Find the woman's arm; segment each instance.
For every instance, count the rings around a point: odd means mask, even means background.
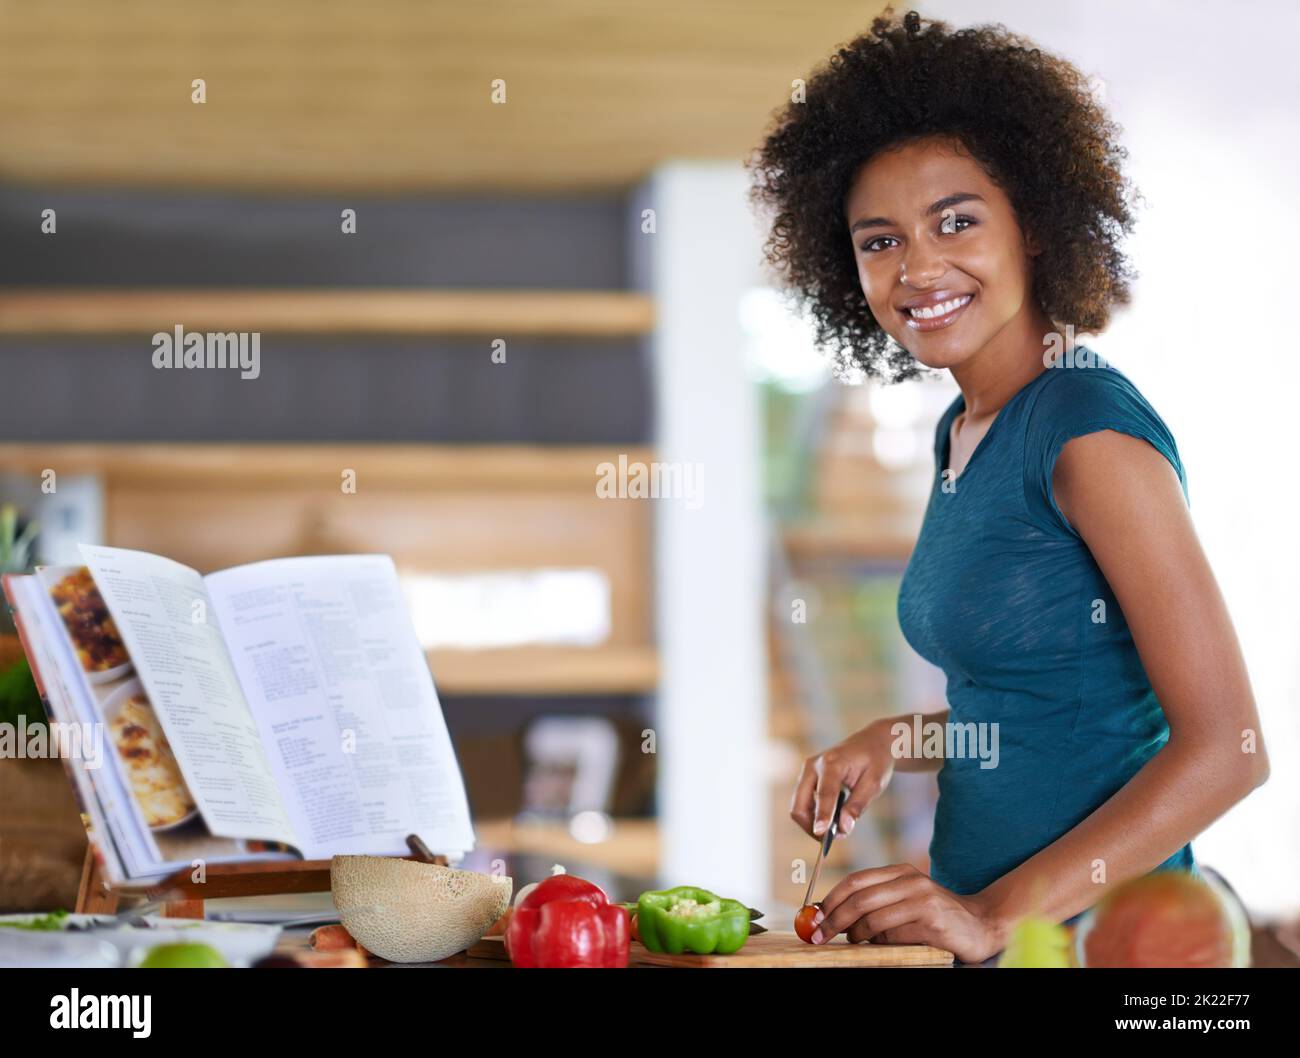
[[[927,756],[917,751],[907,755],[893,755],[892,748],[898,739],[894,732],[895,725],[904,725],[910,732],[919,718],[920,725],[933,724],[946,726],[951,710],[945,710],[927,713],[911,712],[880,719],[872,722],[868,727],[890,750],[895,770],[901,772],[937,772],[944,766],[943,756]]]
[[[1061,920],[1088,908],[1101,897],[1100,881],[1112,883],[1145,873],[1165,860],[1267,778],[1269,767],[1244,660],[1224,602],[1196,535],[1175,472],[1166,459],[1146,441],[1111,430],[1075,437],[1064,446],[1054,469],[1053,489],[1057,505],[1088,546],[1124,612],[1141,659],[1170,727],[1169,741],[1124,787],[1072,830],[985,889],[978,898],[1001,928],[1025,914],[1037,913]]]
[[[949,714],[946,710],[935,714],[904,714],[875,721],[851,735],[838,745],[805,759],[791,799],[791,817],[810,835],[821,836],[829,825],[840,790],[846,786],[850,791],[841,814],[839,835],[848,836],[864,809],[887,787],[894,771],[938,771],[944,761],[914,753],[909,756],[895,756],[892,749],[896,739],[891,730],[895,724],[904,723],[910,730],[917,715],[925,722],[946,722]]]

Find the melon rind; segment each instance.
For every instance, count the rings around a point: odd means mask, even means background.
[[[332,857],[331,866],[331,893],[343,925],[358,942],[373,954],[393,962],[424,962],[441,960],[465,949],[483,937],[491,925],[508,909],[513,889],[512,878],[502,878],[399,858],[349,855]]]

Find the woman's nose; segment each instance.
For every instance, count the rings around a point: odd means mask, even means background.
[[[901,281],[909,286],[918,287],[928,286],[943,275],[945,267],[941,259],[936,255],[922,248],[913,247],[905,256],[902,262]]]

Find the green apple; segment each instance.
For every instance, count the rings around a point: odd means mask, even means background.
[[[207,944],[188,942],[162,944],[151,949],[139,966],[143,968],[227,968],[229,964],[216,949]]]

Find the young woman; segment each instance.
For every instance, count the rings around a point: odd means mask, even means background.
[[[928,875],[905,863],[857,871],[822,899],[816,943],[846,932],[849,939],[933,944],[974,963],[1002,950],[1009,926],[1027,913],[1070,921],[1118,883],[1156,869],[1196,870],[1189,840],[1266,779],[1268,767],[1249,681],[1230,619],[1189,517],[1184,473],[1173,436],[1129,379],[1072,339],[1074,332],[1103,330],[1113,304],[1127,302],[1131,273],[1119,244],[1132,225],[1118,133],[1076,68],[995,26],[960,31],[889,12],[808,80],[805,96],[785,107],[752,163],[755,198],[774,218],[766,253],[816,321],[819,341],[844,369],[892,381],[932,369],[949,370],[962,392],[937,424],[934,487],[898,599],[901,628],[912,646],[947,674],[948,713],[924,718],[997,739],[998,755],[932,757],[891,730],[910,715],[880,721],[806,761],[794,791],[791,816],[812,835],[824,833],[841,787],[850,790],[840,824],[844,835],[897,770],[937,769],[940,788]]]

